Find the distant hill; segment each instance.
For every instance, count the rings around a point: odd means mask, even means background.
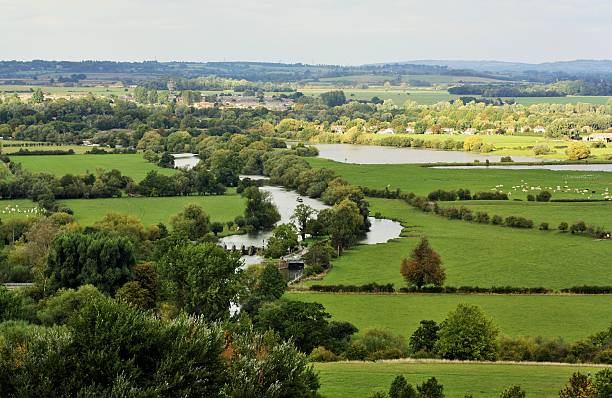
[[[415,61],[401,62],[397,64],[417,64],[433,66],[444,66],[454,69],[469,69],[482,72],[497,73],[522,73],[530,71],[553,73],[560,72],[570,74],[612,74],[612,60],[584,60],[562,61],[539,63],[528,63],[510,62],[490,60],[413,60]]]

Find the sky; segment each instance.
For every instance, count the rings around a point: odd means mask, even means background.
[[[423,59],[498,60],[538,63],[548,61],[580,59],[612,59],[612,0],[295,0],[0,0],[0,59],[97,60],[136,61],[148,60],[169,61],[254,61],[319,63],[350,65]]]

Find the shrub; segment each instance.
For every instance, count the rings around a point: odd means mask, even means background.
[[[417,388],[419,394],[419,398],[444,398],[443,389],[443,385],[439,384],[435,377],[431,377],[419,386]]]
[[[435,343],[438,339],[437,334],[439,330],[439,326],[434,320],[421,320],[420,325],[411,336],[409,341],[409,345],[412,353],[424,351],[425,352],[433,352]]]
[[[567,148],[565,152],[569,160],[578,160],[585,159],[589,157],[591,153],[589,147],[585,143],[579,142],[574,142]]]
[[[508,195],[505,193],[497,191],[491,192],[478,192],[474,194],[473,199],[476,200],[508,200]]]
[[[513,159],[509,156],[503,156],[500,158],[500,162],[504,163],[508,163],[513,162]]]
[[[604,369],[595,374],[593,385],[595,390],[595,394],[594,398],[607,398],[612,397],[612,369]]]
[[[532,228],[533,226],[533,221],[522,217],[521,217],[510,216],[505,219],[504,224],[509,227],[518,228]]]
[[[539,229],[542,230],[549,230],[549,223],[546,222],[542,222],[540,225]]]
[[[567,231],[569,227],[568,223],[564,222],[561,222],[558,227],[559,231],[564,232],[566,232]]]
[[[309,356],[309,359],[314,362],[334,362],[339,360],[339,357],[331,351],[326,348],[322,346],[314,348]]]
[[[404,356],[407,352],[406,342],[402,336],[392,334],[390,331],[378,329],[369,329],[360,340],[368,354],[368,359],[374,360],[379,359],[395,359]]]
[[[368,357],[368,352],[363,344],[359,342],[351,342],[347,348],[344,354],[347,360],[364,360]]]
[[[501,393],[500,398],[525,398],[526,394],[524,390],[520,387],[520,386],[516,385],[506,389]]]
[[[531,202],[535,201],[535,196],[532,194],[528,194],[527,196],[527,200]]]
[[[552,194],[548,191],[545,190],[538,193],[536,197],[536,201],[541,202],[549,202],[552,196]]]
[[[478,223],[484,224],[488,224],[490,219],[489,215],[485,212],[477,212],[475,217],[475,221]]]
[[[550,153],[551,150],[549,146],[544,144],[540,145],[536,145],[533,147],[533,151],[535,155],[542,155]]]

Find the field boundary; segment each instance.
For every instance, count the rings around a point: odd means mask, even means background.
[[[539,366],[579,367],[606,368],[612,368],[612,365],[608,364],[579,363],[557,362],[509,361],[486,361],[464,360],[431,359],[423,358],[402,358],[400,359],[393,359],[370,361],[358,361],[354,360],[340,361],[336,361],[332,363],[359,364],[384,363],[391,364],[451,364],[484,365],[495,365],[499,366],[508,365]]]

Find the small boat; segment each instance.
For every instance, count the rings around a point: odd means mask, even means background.
[[[298,197],[297,200],[297,202],[302,203],[303,202],[303,198],[302,197]]]

